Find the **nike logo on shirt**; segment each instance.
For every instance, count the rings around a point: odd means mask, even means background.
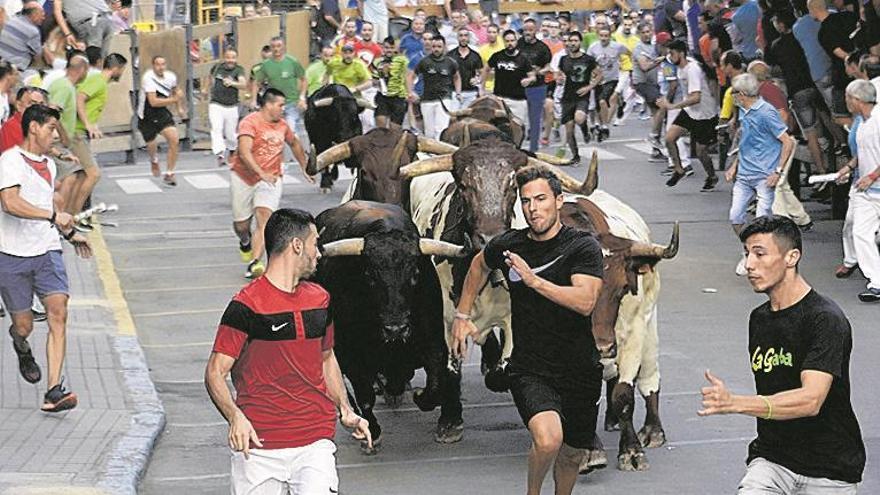
[[[563,256],[561,255],[547,263],[538,267],[532,268],[532,273],[537,274],[545,270],[561,259]],[[522,278],[518,272],[512,268],[509,268],[508,277],[511,282],[518,282],[522,280]]]
[[[273,325],[272,324],[271,329],[274,333],[278,331],[289,324],[289,322],[288,322],[278,325]]]

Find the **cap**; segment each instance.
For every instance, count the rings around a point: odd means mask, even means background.
[[[354,51],[354,45],[350,44],[346,44],[342,46],[342,51]]]
[[[655,34],[655,40],[658,45],[664,45],[669,42],[672,38],[670,34],[665,31],[660,31]]]

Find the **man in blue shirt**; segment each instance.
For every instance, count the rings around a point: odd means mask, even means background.
[[[731,19],[739,34],[739,38],[733,42],[735,49],[741,53],[746,62],[750,61],[757,58],[757,34],[758,22],[761,16],[760,9],[755,0],[732,0],[731,5],[737,7]]]
[[[740,124],[740,140],[737,158],[725,174],[726,179],[734,182],[731,207],[729,217],[733,228],[738,237],[746,222],[747,208],[754,195],[758,198],[756,217],[771,215],[775,187],[795,146],[795,140],[788,134],[786,124],[782,121],[776,109],[759,96],[759,82],[753,75],[746,73],[734,77],[732,81],[732,92],[736,105],[740,107],[738,120]],[[746,275],[744,255],[735,269],[738,276]]]

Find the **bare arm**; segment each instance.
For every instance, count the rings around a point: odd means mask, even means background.
[[[251,423],[234,402],[226,380],[235,362],[234,358],[218,352],[212,352],[206,367],[204,380],[207,391],[214,405],[229,424],[228,441],[230,448],[244,453],[245,458],[249,458],[249,451],[251,442],[258,447],[262,447],[262,443]]]
[[[732,395],[723,382],[707,371],[705,376],[711,385],[702,389],[703,407],[697,414],[703,416],[718,414],[740,414],[779,421],[816,416],[820,413],[833,381],[833,375],[824,372],[813,370],[803,370],[800,375],[802,384],[800,388],[784,391],[770,396],[748,395]]]
[[[161,97],[156,94],[156,92],[148,92],[146,95],[147,100],[151,106],[155,108],[164,107],[168,107],[177,103],[179,99],[176,95],[166,98]]]
[[[461,92],[462,83],[461,76],[460,72],[456,72],[453,77],[453,82],[455,93],[458,94]]]
[[[467,351],[467,337],[477,334],[478,330],[470,318],[474,303],[479,293],[488,281],[491,270],[485,262],[484,251],[480,251],[473,259],[465,278],[462,291],[457,308],[452,330],[453,338],[451,348],[452,352],[456,357],[463,358]]]
[[[53,215],[53,211],[43,209],[35,206],[20,196],[20,186],[15,186],[0,190],[0,205],[5,213],[19,218],[33,220],[44,220],[49,221]],[[72,227],[72,217],[61,209],[57,209],[54,225],[61,231],[67,230]],[[60,199],[60,195],[53,197],[53,202],[57,202]]]
[[[94,138],[96,139],[102,137],[102,133],[95,123],[90,123],[86,109],[86,104],[88,97],[85,93],[77,92],[76,112],[79,119],[86,128],[90,138]]]
[[[75,45],[76,39],[63,14],[63,0],[58,0],[53,3],[53,12],[56,22],[65,38],[65,40],[68,44]]]
[[[669,109],[683,109],[690,106],[698,104],[701,100],[701,92],[697,91],[688,94],[681,102],[674,104],[670,105]]]
[[[344,383],[342,374],[333,350],[331,349],[323,352],[323,374],[328,394],[335,404],[339,413],[340,422],[346,427],[355,429],[353,436],[357,439],[366,440],[368,448],[372,448],[372,440],[368,422],[363,418],[354,413],[348,401],[347,394]]]

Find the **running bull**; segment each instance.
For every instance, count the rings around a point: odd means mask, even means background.
[[[315,91],[307,100],[307,108],[304,115],[304,122],[312,148],[311,157],[328,149],[333,145],[363,134],[362,126],[359,116],[360,111],[370,105],[366,100],[355,97],[347,87],[337,84],[328,84]],[[322,173],[320,185],[322,189],[332,187],[333,182],[337,176],[336,169]]]
[[[485,95],[474,100],[467,108],[449,112],[451,118],[449,129],[455,129],[457,123],[463,123],[470,120],[482,121],[490,124],[508,136],[517,147],[521,147],[525,134],[525,128],[522,122],[515,116],[511,112],[503,100],[493,95]],[[444,136],[445,132],[441,136],[441,140],[449,142]]]
[[[621,433],[617,467],[623,470],[644,470],[648,467],[640,440],[647,446],[656,447],[666,442],[659,416],[659,382],[656,313],[659,279],[655,266],[661,259],[674,257],[678,249],[678,226],[668,247],[651,244],[648,227],[635,211],[609,194],[598,190],[598,161],[594,152],[587,178],[582,184],[555,168],[567,191],[576,193],[562,208],[562,221],[567,225],[595,233],[605,253],[605,274],[603,288],[593,314],[593,333],[606,365],[606,379],[619,374],[619,384],[612,386],[611,399],[612,416],[619,418]],[[516,170],[528,161],[524,156],[518,158],[501,144],[481,141],[479,150],[472,146],[463,148],[450,156],[441,156],[414,163],[401,170],[401,175],[414,178],[412,187],[412,215],[421,232],[436,238],[482,248],[488,240],[514,225],[524,227],[524,221],[514,222],[516,193],[513,180]],[[502,362],[509,357],[513,345],[509,330],[509,298],[503,289],[486,287],[479,296],[473,312],[475,324],[483,331],[477,343],[491,343],[491,327],[504,325],[505,335]],[[444,300],[444,314],[449,331],[457,300],[456,279],[466,267],[441,267],[437,267],[446,293],[452,295]],[[637,435],[632,424],[633,385],[637,378],[648,409],[644,428]],[[596,436],[597,443],[588,460],[592,465],[603,465],[604,451]],[[497,391],[497,378],[487,373],[487,386]]]
[[[425,388],[414,391],[413,400],[422,411],[430,411],[440,404],[441,412],[435,438],[448,443],[460,440],[462,431],[460,381],[447,369],[448,351],[444,338],[440,284],[429,256],[454,257],[463,255],[462,247],[432,239],[422,239],[406,212],[398,206],[365,201],[351,201],[323,212],[316,219],[323,254],[316,274],[317,280],[331,294],[333,318],[336,330],[336,353],[342,371],[352,384],[355,403],[364,418],[369,421],[374,444],[381,441],[381,428],[373,411],[375,400],[374,384],[381,373],[385,380],[386,395],[401,397],[416,368],[424,368],[427,376]]]

